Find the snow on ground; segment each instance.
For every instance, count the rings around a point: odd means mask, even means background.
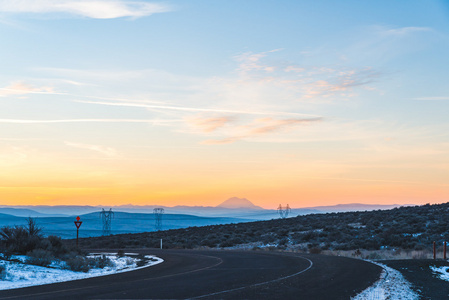
[[[430,269],[436,274],[437,274],[440,279],[447,281],[449,281],[449,267],[445,266],[439,267],[434,266],[430,266]]]
[[[404,278],[400,272],[394,269],[382,264],[375,262],[370,261],[370,262],[380,266],[383,268],[380,278],[376,283],[370,287],[366,289],[352,299],[353,300],[382,300],[386,299],[411,300],[419,299],[419,295],[411,289],[411,284]]]
[[[112,253],[103,253],[94,255],[106,255],[113,263],[113,267],[106,267],[103,269],[92,269],[86,273],[60,269],[63,267],[61,263],[53,262],[50,268],[43,267],[25,264],[23,263],[0,260],[0,264],[6,267],[6,275],[0,278],[0,290],[11,289],[37,285],[68,281],[106,275],[134,270],[155,265],[164,262],[161,258],[149,255],[145,256],[148,260],[146,265],[137,268],[138,258],[126,255],[133,255],[127,252],[124,257],[118,257]],[[13,258],[24,261],[26,256],[17,256]]]

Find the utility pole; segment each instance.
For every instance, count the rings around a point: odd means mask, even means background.
[[[111,220],[114,215],[114,213],[112,210],[112,208],[109,209],[109,211],[105,211],[103,207],[101,213],[100,211],[100,216],[102,219],[103,224],[102,235],[105,236],[111,235]]]
[[[280,216],[280,218],[284,219],[288,217],[288,216],[291,211],[291,209],[288,204],[286,205],[288,206],[284,207],[280,204],[278,208],[277,209],[278,212]]]
[[[155,223],[156,231],[161,231],[162,229],[162,216],[164,213],[164,209],[162,208],[154,208],[153,211],[153,213],[155,217]]]

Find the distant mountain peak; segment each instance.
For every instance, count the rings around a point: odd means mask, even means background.
[[[262,209],[262,208],[253,204],[252,202],[245,198],[244,198],[233,197],[226,200],[220,204],[215,207],[219,207],[222,208],[241,209]]]

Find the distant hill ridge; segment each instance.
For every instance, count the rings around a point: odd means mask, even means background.
[[[240,248],[255,249],[267,247],[271,249],[309,251],[313,250],[316,254],[323,250],[340,251],[353,251],[358,249],[373,250],[409,249],[408,254],[417,251],[431,251],[433,242],[442,247],[444,241],[449,241],[449,203],[440,204],[402,207],[385,210],[323,213],[304,215],[282,219],[278,218],[273,220],[221,225],[199,226],[182,229],[127,235],[117,235],[113,237],[101,237],[81,240],[81,246],[95,249],[107,245],[112,248],[120,248],[131,243],[136,247],[150,245],[149,247],[158,247],[161,238],[164,238],[164,247],[177,249],[205,247],[214,248]]]
[[[279,217],[276,210],[278,204],[274,205],[272,209],[265,209],[259,206],[254,205],[251,201],[245,198],[232,197],[216,206],[189,206],[181,205],[170,207],[159,205],[131,205],[133,204],[111,206],[107,205],[89,206],[63,205],[52,206],[42,205],[34,206],[30,205],[22,206],[12,206],[0,205],[0,213],[23,217],[58,217],[82,215],[94,212],[99,212],[103,208],[107,209],[112,208],[115,212],[119,211],[133,213],[153,213],[153,208],[158,207],[164,208],[166,214],[184,214],[213,217],[229,217],[248,218],[256,220],[267,220]],[[297,208],[292,207],[292,210],[289,216],[303,215],[308,214],[334,212],[362,211],[383,210],[403,206],[413,206],[413,204],[400,205],[396,204],[387,205],[352,203],[350,204],[341,204],[326,206],[321,206]]]

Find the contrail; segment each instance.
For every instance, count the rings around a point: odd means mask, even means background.
[[[180,122],[183,120],[158,120],[136,119],[65,119],[45,120],[41,120],[19,119],[0,119],[0,123],[24,124],[49,123],[69,123],[92,122],[102,122],[107,123],[107,122],[111,123],[115,122],[120,123],[169,123]]]
[[[162,105],[144,104],[124,102],[114,102],[92,101],[74,100],[70,100],[73,102],[102,105],[131,107],[150,108],[157,109],[176,110],[180,111],[203,112],[232,113],[235,114],[262,115],[284,115],[305,117],[316,118],[321,118],[322,116],[317,115],[297,113],[291,112],[276,112],[278,111],[270,112],[248,111],[233,110],[221,109],[188,107],[174,106]],[[113,98],[93,96],[80,95],[76,95],[68,93],[59,92],[37,91],[27,91],[26,94],[39,94],[60,95],[73,97],[77,97],[108,100],[127,101],[127,99],[119,98]],[[0,90],[16,91],[20,92],[21,90],[10,89],[6,88],[0,88]],[[162,103],[164,102],[158,101],[147,101],[153,103]]]
[[[295,116],[310,117],[317,118],[317,117],[321,118],[321,116],[316,115],[306,114],[287,112],[265,112],[243,111],[236,110],[216,109],[203,108],[183,107],[174,106],[154,105],[130,103],[117,102],[119,103],[109,102],[99,102],[89,101],[75,100],[75,102],[93,104],[107,105],[114,106],[139,107],[144,108],[162,109],[175,110],[185,111],[208,112],[231,113],[239,114],[262,115],[288,115]]]

